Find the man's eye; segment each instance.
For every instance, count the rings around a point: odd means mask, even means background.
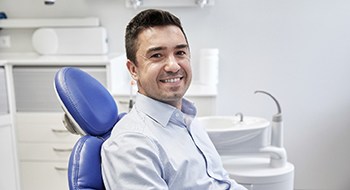
[[[161,56],[162,55],[158,53],[156,54],[151,55],[151,58],[160,58]]]
[[[184,51],[178,51],[176,54],[181,56],[186,55],[186,52]]]

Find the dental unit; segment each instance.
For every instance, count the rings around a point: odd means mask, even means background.
[[[233,116],[213,116],[199,117],[199,120],[207,130],[210,137],[222,158],[224,166],[227,170],[232,178],[244,186],[249,190],[293,190],[294,186],[294,165],[287,161],[287,153],[283,145],[283,133],[282,110],[280,105],[276,98],[266,91],[257,90],[254,94],[263,94],[268,96],[273,99],[277,107],[277,113],[272,116],[271,122],[264,118],[248,116],[244,116],[241,112],[237,113]]]

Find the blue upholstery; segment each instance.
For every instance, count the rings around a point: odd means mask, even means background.
[[[101,163],[100,152],[101,146],[104,140],[100,138],[93,136],[87,135],[80,138],[76,143],[71,154],[69,162],[68,172],[69,188],[72,190],[100,190],[105,189],[103,183],[100,164]]]
[[[105,133],[111,129],[117,121],[118,117],[118,110],[114,100],[105,87],[98,81],[87,73],[77,68],[70,67],[66,67],[61,69],[56,73],[55,82],[56,91],[64,107],[73,118],[78,125],[85,133],[93,135],[100,135]]]
[[[71,67],[63,67],[55,74],[54,84],[57,96],[65,113],[64,122],[67,129],[73,133],[83,135],[76,143],[71,153],[68,168],[68,174],[69,188],[72,190],[101,190],[105,189],[103,183],[100,164],[101,164],[100,152],[101,146],[105,139],[109,137],[110,132],[116,123],[124,114],[118,115],[118,110],[115,101],[106,88],[94,78],[87,73],[77,68]]]

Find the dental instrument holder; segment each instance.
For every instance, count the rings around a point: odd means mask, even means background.
[[[255,91],[255,94],[260,93],[265,94],[269,96],[273,99],[277,106],[278,112],[274,115],[272,116],[271,131],[271,146],[265,147],[260,150],[261,152],[265,153],[269,153],[271,157],[270,163],[271,167],[277,168],[278,167],[283,167],[287,162],[287,154],[285,149],[283,146],[283,130],[282,113],[280,105],[276,98],[269,93],[264,91],[259,90],[261,91]]]

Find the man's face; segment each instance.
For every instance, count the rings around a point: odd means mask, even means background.
[[[138,48],[136,54],[137,65],[136,65],[129,60],[127,64],[129,70],[133,78],[137,81],[139,92],[149,97],[169,104],[179,108],[181,107],[181,100],[190,85],[192,77],[192,73],[190,63],[190,51],[184,35],[178,27],[171,25],[167,26],[157,26],[146,29],[141,32],[138,37]]]

